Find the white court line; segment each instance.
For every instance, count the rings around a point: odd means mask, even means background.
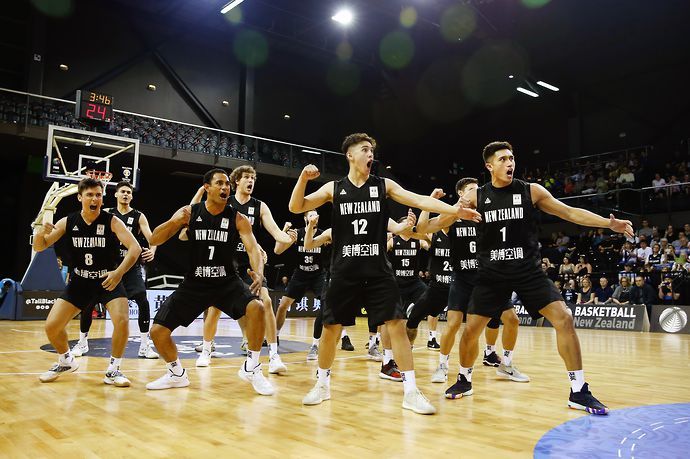
[[[634,442],[631,447],[631,452],[633,452],[635,448],[636,444]]]
[[[661,425],[657,427],[652,430],[655,431],[657,430],[666,427],[663,425]]]
[[[11,331],[23,333],[30,333],[35,334],[40,333],[44,333],[44,330],[36,331],[31,331],[14,329],[10,329]]]
[[[25,353],[44,352],[49,352],[39,349],[35,350],[24,350],[4,351],[0,351],[0,354],[4,354],[21,353]]]
[[[649,425],[651,426],[654,426],[660,424],[662,424],[662,421],[658,421],[660,422],[656,422]]]
[[[622,441],[620,442],[621,446],[627,439],[627,437],[624,437]]]
[[[638,438],[638,440],[641,439],[646,436],[646,433],[643,433],[643,434],[636,438]]]

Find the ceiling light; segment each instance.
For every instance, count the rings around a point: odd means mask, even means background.
[[[514,78],[514,74],[513,76],[512,74],[508,76],[509,79],[513,79]]]
[[[537,84],[543,87],[553,91],[559,91],[559,88],[540,80],[541,81],[537,81]]]
[[[516,87],[517,91],[523,93],[532,97],[539,97],[539,94],[537,93],[521,87]]]
[[[353,14],[351,10],[346,8],[341,8],[343,9],[338,10],[334,16],[332,16],[332,20],[344,25],[348,25],[351,24],[354,18]]]
[[[284,114],[283,116],[284,120],[290,120],[291,118],[292,117],[288,114]]]
[[[319,155],[322,153],[320,152],[315,151],[311,150],[303,149],[300,151],[311,154]]]
[[[225,14],[243,2],[245,0],[234,0],[224,6],[220,11],[221,14]]]

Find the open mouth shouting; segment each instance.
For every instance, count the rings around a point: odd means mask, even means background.
[[[96,205],[90,205],[89,208],[91,211],[96,211],[98,208],[98,206]]]
[[[220,194],[220,198],[224,200],[227,200],[228,198],[228,193],[226,192],[221,192]]]
[[[371,159],[367,161],[366,165],[367,169],[371,169],[373,162],[373,160]]]

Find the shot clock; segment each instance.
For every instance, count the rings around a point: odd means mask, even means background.
[[[75,115],[77,119],[97,123],[108,123],[112,122],[113,116],[113,97],[99,92],[84,90],[76,90],[76,102]]]

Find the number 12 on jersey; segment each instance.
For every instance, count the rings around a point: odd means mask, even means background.
[[[352,221],[352,224],[354,228],[354,234],[357,235],[363,234],[367,234],[366,228],[368,223],[366,219],[360,219]]]

